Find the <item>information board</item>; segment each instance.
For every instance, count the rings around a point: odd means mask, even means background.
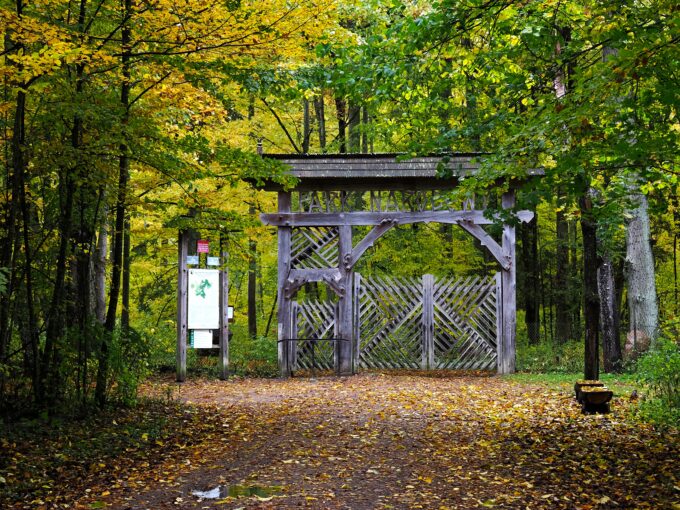
[[[205,330],[219,329],[219,310],[220,306],[219,299],[219,293],[220,289],[219,280],[219,270],[207,269],[189,269],[188,274],[188,310],[187,325],[188,329]]]

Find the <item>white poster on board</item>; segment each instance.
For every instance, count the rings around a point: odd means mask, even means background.
[[[213,334],[211,330],[192,330],[191,335],[191,346],[196,349],[207,348],[213,348]]]
[[[187,325],[188,329],[204,330],[219,329],[219,270],[203,269],[190,269],[188,275],[188,316]]]

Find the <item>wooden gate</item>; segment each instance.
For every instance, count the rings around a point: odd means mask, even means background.
[[[441,278],[425,275],[421,278],[363,278],[356,273],[353,292],[354,356],[354,368],[451,369],[493,369],[497,362],[497,345],[501,324],[499,318],[500,273],[491,277]],[[293,304],[293,330],[300,339],[327,339],[335,336],[337,307],[332,303],[312,300]],[[334,365],[334,348],[329,342],[310,343],[298,342],[293,355],[294,369],[309,369],[312,365],[312,347],[316,368],[331,369]]]
[[[355,366],[367,368],[421,368],[424,353],[422,324],[423,308],[423,289],[416,278],[362,278],[358,273],[355,277],[355,358]]]
[[[461,279],[446,278],[436,279],[431,275],[424,275],[420,280],[413,278],[392,278],[388,279],[355,277],[355,293],[357,297],[355,319],[355,335],[356,339],[355,362],[358,367],[371,368],[474,369],[490,369],[495,367],[497,359],[498,317],[499,274],[490,278],[472,277]]]
[[[497,299],[500,273],[494,277],[488,278],[477,277],[455,280],[451,278],[434,280],[432,293],[433,325],[433,368],[462,369],[490,369],[496,366],[497,355],[498,317],[499,317]]]

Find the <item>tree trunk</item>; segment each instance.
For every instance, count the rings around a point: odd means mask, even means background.
[[[349,133],[348,140],[348,152],[352,153],[356,153],[360,151],[360,146],[361,140],[360,135],[361,107],[353,101],[350,100],[348,112],[348,129]]]
[[[522,224],[521,228],[522,250],[523,281],[525,320],[529,343],[535,344],[539,343],[540,331],[538,277],[538,249],[537,238],[538,234],[537,223],[537,218],[535,215],[531,222]]]
[[[107,264],[108,242],[108,216],[107,205],[104,206],[96,250],[95,269],[95,315],[98,322],[104,324],[106,317],[106,284]],[[102,191],[103,202],[105,202],[105,198]]]
[[[303,154],[308,154],[310,147],[311,124],[310,113],[310,107],[308,99],[303,99],[303,129],[302,150]]]
[[[314,107],[316,116],[318,132],[320,151],[325,154],[326,151],[326,137],[325,116],[325,112],[324,101],[323,96],[314,99]]]
[[[338,152],[342,154],[347,152],[346,136],[347,116],[346,109],[347,107],[345,99],[336,97],[335,101],[336,107],[336,117],[338,125],[338,134],[337,138],[339,147]]]
[[[621,368],[622,355],[621,350],[619,328],[619,315],[617,305],[617,298],[615,276],[613,264],[609,256],[604,256],[598,271],[598,288],[600,303],[600,316],[602,335],[603,361],[603,368],[605,372],[618,372]]]
[[[569,302],[570,293],[569,234],[568,224],[562,211],[557,211],[556,218],[556,236],[555,257],[556,267],[554,300],[555,304],[556,322],[556,334],[555,336],[557,343],[561,344],[573,338],[572,323]]]
[[[630,330],[638,339],[643,335],[653,340],[658,332],[658,310],[654,268],[654,262],[651,244],[647,199],[643,194],[636,194],[632,198],[637,207],[629,212],[632,216],[627,225],[626,244],[626,274],[628,293],[628,300],[630,323]]]
[[[367,105],[362,108],[362,120],[363,128],[361,138],[362,136],[362,151],[365,155],[369,150],[368,137],[368,127],[370,119]]]
[[[30,221],[29,206],[26,195],[26,184],[25,180],[26,164],[24,156],[25,132],[26,93],[21,89],[17,94],[14,124],[14,128],[11,141],[12,149],[13,184],[16,188],[13,193],[19,200],[23,230],[24,274],[26,298],[26,327],[22,337],[22,343],[25,359],[28,360],[27,367],[30,372],[36,402],[41,402],[43,395],[43,387],[41,380],[39,354],[39,342],[37,320],[35,309],[33,286],[32,249],[30,241]],[[20,1],[16,12],[21,12]]]
[[[585,355],[584,378],[590,380],[599,379],[599,324],[600,306],[598,294],[598,265],[596,227],[596,221],[593,214],[592,199],[588,196],[582,196],[579,201],[581,216],[581,228],[583,240],[583,278],[584,300],[585,332]]]
[[[257,335],[257,310],[256,295],[257,273],[257,242],[253,239],[249,239],[248,282],[247,292],[248,312],[248,333],[251,338],[255,338]],[[249,209],[249,213],[253,218],[255,215],[255,207],[251,205]]]
[[[122,292],[121,327],[123,335],[128,335],[130,326],[130,279],[131,259],[130,216],[127,212],[124,223],[123,248]]]
[[[578,226],[576,220],[572,220],[568,222],[569,228],[569,249],[570,253],[569,264],[571,278],[568,278],[568,287],[567,299],[571,323],[572,338],[580,338],[582,332],[581,323],[581,317],[582,297],[580,284],[582,276],[578,262]]]
[[[123,80],[121,86],[121,99],[120,103],[122,110],[121,124],[123,129],[123,141],[119,146],[119,169],[118,190],[115,211],[115,227],[112,250],[112,273],[108,308],[104,328],[110,334],[104,336],[100,347],[98,368],[95,392],[95,398],[99,406],[103,407],[106,402],[106,392],[108,379],[109,355],[109,348],[108,343],[115,328],[121,283],[124,226],[126,215],[126,202],[129,171],[129,163],[128,148],[125,138],[129,115],[130,85],[130,51],[131,33],[129,19],[123,25],[121,33],[122,55],[121,59]],[[124,0],[122,17],[125,21],[131,13],[131,0]]]

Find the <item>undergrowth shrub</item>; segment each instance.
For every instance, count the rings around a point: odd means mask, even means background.
[[[150,373],[148,360],[150,348],[149,338],[131,328],[125,334],[118,328],[114,334],[109,345],[110,378],[109,389],[110,399],[118,404],[127,405],[134,405],[137,400],[137,390],[139,385]]]
[[[231,342],[230,351],[231,372],[241,376],[256,377],[274,377],[279,374],[278,365],[278,350],[276,340],[261,336],[254,338],[243,335]]]
[[[582,341],[571,341],[563,344],[556,345],[551,342],[541,342],[537,344],[529,344],[525,342],[518,342],[517,346],[516,361],[517,370],[522,371],[535,372],[578,373],[583,371],[584,359],[584,346]]]
[[[652,350],[639,359],[637,363],[637,376],[640,383],[644,384],[649,393],[648,397],[640,404],[640,412],[642,417],[658,423],[680,426],[680,347],[677,342],[661,337],[655,344]]]

